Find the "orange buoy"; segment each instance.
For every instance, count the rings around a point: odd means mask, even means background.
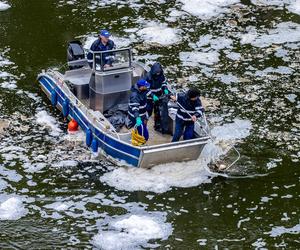
[[[76,120],[72,119],[68,124],[68,131],[70,132],[74,132],[78,131],[78,124]]]

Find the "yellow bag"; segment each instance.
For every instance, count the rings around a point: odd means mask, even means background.
[[[145,137],[139,134],[136,128],[134,128],[133,130],[132,128],[131,136],[132,134],[131,139],[132,145],[136,146],[140,146],[145,144],[146,142],[146,141]]]

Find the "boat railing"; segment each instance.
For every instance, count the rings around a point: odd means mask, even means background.
[[[68,87],[68,86],[64,80],[64,76],[60,73],[51,69],[49,69],[48,73],[58,80],[59,85],[63,88],[63,90],[68,96],[71,102],[75,104],[79,107],[87,118],[94,121],[97,125],[101,127],[103,131],[110,132],[114,135],[119,139],[120,139],[120,137],[118,133],[113,126],[104,116],[101,112],[97,112],[96,116],[94,112],[90,110],[72,93]]]

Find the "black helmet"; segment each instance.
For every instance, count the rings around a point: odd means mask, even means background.
[[[190,88],[187,93],[187,95],[189,99],[197,97],[201,96],[200,95],[200,91],[198,89],[194,88]]]

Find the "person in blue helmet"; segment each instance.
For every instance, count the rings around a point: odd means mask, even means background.
[[[178,106],[178,109],[176,117],[175,126],[175,131],[173,137],[172,142],[176,142],[179,141],[182,135],[184,140],[194,139],[194,125],[198,118],[201,117],[204,111],[200,98],[200,94],[199,90],[194,88],[190,88],[187,93],[180,93],[175,96],[171,96],[172,100],[177,102]]]
[[[115,45],[113,41],[109,39],[110,35],[110,33],[106,30],[101,30],[99,33],[99,38],[93,42],[93,43],[87,56],[87,59],[89,64],[92,69],[93,65],[93,52],[100,51],[107,51],[115,49]],[[102,65],[105,69],[106,68],[111,66],[113,61],[111,57],[111,53],[104,53],[102,57]],[[100,60],[98,61],[95,62],[99,64],[100,64]]]
[[[151,70],[147,74],[145,78],[150,84],[150,90],[147,94],[147,111],[150,118],[154,110],[154,129],[163,133],[167,133],[168,127],[168,116],[167,105],[163,105],[168,102],[170,92],[168,88],[167,80],[164,74],[163,69],[160,63],[158,61],[152,65]]]
[[[135,126],[137,127],[138,133],[144,137],[146,141],[149,139],[149,135],[147,127],[148,116],[146,108],[147,102],[147,95],[146,95],[150,86],[150,85],[146,80],[142,79],[138,80],[136,84],[131,88],[131,92],[129,100],[128,111],[129,124],[127,124],[127,128],[131,128]]]

